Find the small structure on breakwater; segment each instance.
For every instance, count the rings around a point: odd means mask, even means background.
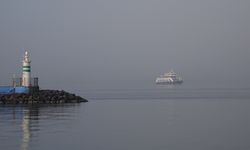
[[[60,103],[74,103],[87,102],[87,100],[79,96],[64,91],[52,90],[40,90],[39,88],[38,79],[37,77],[33,78],[31,76],[31,62],[30,60],[28,51],[25,51],[24,60],[23,58],[22,65],[22,77],[20,78],[13,77],[12,80],[12,86],[0,86],[0,104],[37,104],[44,103],[48,104],[53,103],[51,104]]]
[[[38,78],[37,77],[33,78],[31,76],[31,64],[30,57],[28,51],[25,51],[24,57],[22,63],[22,77],[18,78],[17,78],[14,76],[13,75],[12,82],[12,86],[5,86],[0,87],[0,94],[12,94],[16,93],[21,94],[27,93],[25,94],[36,92],[40,91],[39,90]]]

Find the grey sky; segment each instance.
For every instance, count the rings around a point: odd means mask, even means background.
[[[92,84],[103,85],[112,82],[119,83],[153,82],[155,77],[172,68],[182,75],[185,81],[199,82],[203,80],[210,82],[215,82],[219,81],[237,83],[250,82],[249,58],[250,54],[250,1],[245,0],[128,0],[31,0],[0,0],[0,52],[1,84],[7,84],[13,73],[20,74],[21,70],[21,57],[25,49],[31,50],[32,68],[32,74],[39,77],[42,86],[53,87],[73,86],[79,84],[88,86]]]

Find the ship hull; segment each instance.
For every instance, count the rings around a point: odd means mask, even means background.
[[[167,81],[163,81],[159,82],[156,82],[156,84],[166,85],[170,85],[181,84],[184,82],[182,81],[171,82]]]

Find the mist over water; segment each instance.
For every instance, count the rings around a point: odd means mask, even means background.
[[[74,0],[70,1],[64,0],[45,0],[38,2],[26,0],[18,1],[0,1],[0,49],[1,53],[0,58],[1,69],[0,84],[8,85],[12,74],[21,75],[21,61],[25,49],[31,50],[32,74],[39,77],[41,88],[68,88],[80,85],[87,88],[94,85],[98,87],[121,86],[136,86],[136,83],[149,83],[154,81],[156,77],[172,69],[183,77],[186,82],[207,84],[230,83],[226,86],[235,86],[247,87],[250,82],[249,78],[250,74],[249,65],[250,46],[248,41],[250,33],[249,27],[250,23],[249,1],[219,0],[202,1],[194,0],[169,0],[165,1],[135,0],[120,1],[114,0],[97,1],[89,0],[84,1]]]
[[[242,0],[153,0],[70,0],[44,0],[40,1],[24,0],[0,0],[0,85],[10,85],[13,74],[21,76],[21,61],[25,50],[29,50],[31,55],[31,68],[32,76],[39,77],[39,84],[41,89],[52,89],[65,90],[80,95],[90,101],[87,103],[74,105],[6,106],[0,105],[0,149],[9,150],[15,149],[30,150],[58,149],[63,150],[73,149],[106,150],[234,150],[249,150],[250,101],[250,58],[250,29],[250,1]],[[155,78],[172,69],[184,79],[183,85],[155,85]]]

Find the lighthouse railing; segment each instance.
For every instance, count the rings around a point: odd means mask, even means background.
[[[21,87],[22,85],[22,78],[12,78],[12,86],[15,87]],[[30,87],[39,87],[39,79],[36,77],[32,78],[30,80]]]

